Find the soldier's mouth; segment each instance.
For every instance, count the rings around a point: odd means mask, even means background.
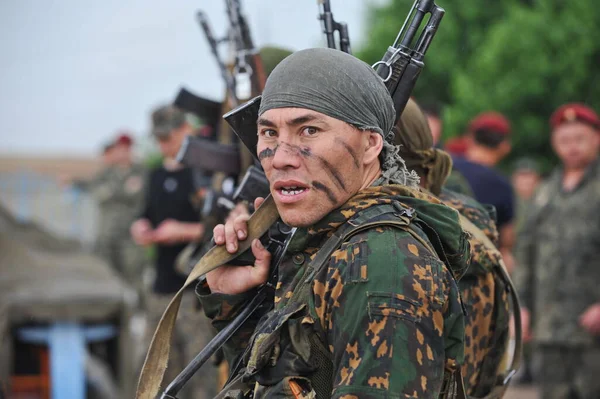
[[[281,194],[287,196],[297,195],[307,190],[306,189],[306,188],[294,186],[290,187],[282,187],[280,190]]]
[[[290,203],[299,200],[306,195],[310,188],[306,185],[298,181],[289,180],[287,181],[281,181],[276,183],[273,188],[277,195],[278,200],[283,203]]]

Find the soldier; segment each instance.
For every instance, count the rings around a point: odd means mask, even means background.
[[[515,272],[523,307],[523,334],[525,340],[533,340],[540,358],[540,373],[541,395],[544,399],[561,398],[591,399],[600,397],[600,309],[600,263],[599,259],[600,237],[600,220],[597,213],[600,208],[600,162],[598,158],[600,147],[600,120],[593,110],[583,104],[567,104],[557,109],[550,119],[552,146],[562,164],[540,188],[534,196],[532,209],[518,240],[517,255],[519,266]]]
[[[175,158],[186,136],[192,134],[194,129],[188,122],[184,113],[172,106],[161,106],[152,113],[153,135],[157,140],[164,158],[163,165],[153,170],[149,176],[144,208],[140,218],[131,225],[131,235],[138,244],[143,246],[154,245],[156,250],[155,263],[155,279],[147,298],[148,322],[146,341],[149,345],[154,330],[173,295],[184,284],[186,276],[176,270],[175,263],[178,256],[188,243],[202,239],[204,232],[196,199],[196,184],[193,171],[176,162]],[[207,319],[197,307],[197,301],[192,291],[183,296],[180,315],[181,320],[175,332],[175,349],[171,351],[170,364],[166,379],[170,382],[195,356],[212,336],[212,327]],[[216,374],[214,368],[206,364],[197,376],[188,383],[180,398],[211,398]]]
[[[510,181],[493,168],[510,153],[511,147],[509,138],[511,133],[511,125],[507,118],[496,112],[486,112],[479,115],[470,122],[466,137],[468,145],[465,152],[464,157],[454,157],[454,168],[460,172],[467,180],[474,194],[474,198],[482,204],[491,205],[495,208],[496,216],[496,222],[500,237],[500,250],[510,272],[514,264],[512,253],[515,237],[513,218],[514,218],[514,195]]]
[[[442,141],[443,127],[443,122],[441,116],[441,104],[434,102],[430,102],[425,104],[421,104],[421,109],[423,113],[427,119],[428,126],[432,136],[434,146],[441,148]]]
[[[482,398],[489,394],[499,381],[503,381],[505,370],[500,368],[503,357],[508,347],[509,319],[508,299],[506,295],[507,282],[497,268],[501,267],[496,257],[475,234],[470,234],[471,262],[468,270],[458,283],[467,313],[466,323],[465,360],[462,370],[467,394],[472,398]],[[420,185],[440,198],[447,205],[457,210],[487,236],[491,242],[497,245],[498,235],[495,223],[483,206],[473,199],[442,187],[452,167],[452,161],[449,155],[443,151],[433,147],[433,140],[425,116],[416,103],[410,99],[397,125],[395,143],[400,146],[400,152],[406,163],[407,168],[415,170],[421,179]]]
[[[539,166],[535,160],[528,158],[521,158],[515,163],[515,167],[511,177],[512,183],[516,196],[516,207],[515,228],[518,233],[520,231],[529,212],[533,196],[542,178],[540,174]]]
[[[140,278],[145,262],[145,255],[133,242],[129,234],[129,226],[141,209],[144,188],[145,174],[145,168],[133,161],[132,149],[133,141],[129,134],[122,132],[117,138],[104,148],[103,159],[104,169],[90,180],[75,180],[71,183],[77,188],[89,193],[98,205],[98,227],[95,244],[95,252],[104,259],[130,284],[135,288],[138,295],[138,305],[141,305],[142,286]]]
[[[144,186],[146,178],[146,168],[141,164],[135,162],[132,151],[133,141],[130,134],[123,132],[114,141],[114,165],[106,180],[107,189],[111,193],[100,217],[100,224],[104,226],[101,231],[98,249],[101,253],[107,254],[109,261],[127,282],[135,288],[139,298],[139,305],[141,306],[143,291],[141,277],[146,261],[144,252],[133,241],[129,233],[129,227],[141,210],[143,203]]]
[[[373,398],[404,397],[437,398],[452,387],[462,358],[464,329],[463,314],[453,273],[460,274],[468,258],[468,244],[454,211],[417,191],[417,177],[407,171],[395,145],[387,141],[394,124],[395,114],[391,98],[380,78],[368,65],[343,52],[330,49],[310,49],[294,53],[279,64],[267,80],[258,119],[258,155],[271,186],[271,193],[283,222],[298,229],[278,270],[273,309],[256,325],[257,319],[245,324],[225,349],[230,359],[246,350],[244,371],[234,367],[234,384],[247,396],[262,397]],[[224,328],[241,307],[268,278],[271,254],[254,238],[251,251],[257,259],[253,267],[223,266],[209,273],[197,289],[205,309],[218,329]],[[215,242],[233,253],[248,234],[246,217],[242,216],[214,229]],[[443,263],[437,255],[444,249]],[[254,331],[250,344],[246,339]]]

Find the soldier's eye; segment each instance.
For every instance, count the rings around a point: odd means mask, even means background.
[[[260,134],[265,137],[269,138],[276,137],[277,132],[271,129],[264,129],[262,130],[261,130]]]
[[[319,130],[318,128],[310,126],[306,127],[302,130],[302,132],[303,134],[309,136],[316,134]]]

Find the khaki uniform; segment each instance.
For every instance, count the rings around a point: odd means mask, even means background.
[[[145,262],[145,256],[144,249],[136,245],[130,236],[129,229],[133,221],[138,217],[142,207],[146,175],[146,169],[141,165],[134,164],[131,168],[124,170],[114,167],[108,168],[91,180],[83,182],[76,182],[75,186],[89,193],[98,204],[99,214],[99,224],[95,247],[95,252],[109,263],[127,282],[135,288],[140,296],[142,292],[142,274]]]
[[[600,398],[600,337],[594,337],[579,325],[579,318],[590,305],[600,302],[600,214],[600,161],[596,160],[589,168],[580,184],[573,191],[565,192],[562,187],[562,171],[558,170],[545,182],[535,195],[529,217],[519,235],[516,251],[519,266],[515,274],[516,283],[519,288],[522,304],[532,312],[534,335],[541,359],[542,398]]]

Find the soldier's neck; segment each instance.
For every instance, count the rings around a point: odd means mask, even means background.
[[[165,157],[163,161],[163,166],[166,170],[171,171],[176,171],[183,168],[183,165],[176,161],[175,159],[171,158],[167,158]]]
[[[577,187],[583,178],[585,174],[586,168],[571,168],[569,169],[565,168],[562,177],[562,186],[565,191],[571,191]]]
[[[495,151],[479,145],[472,144],[467,151],[465,155],[466,159],[472,162],[486,166],[492,168],[499,162],[498,156]]]

